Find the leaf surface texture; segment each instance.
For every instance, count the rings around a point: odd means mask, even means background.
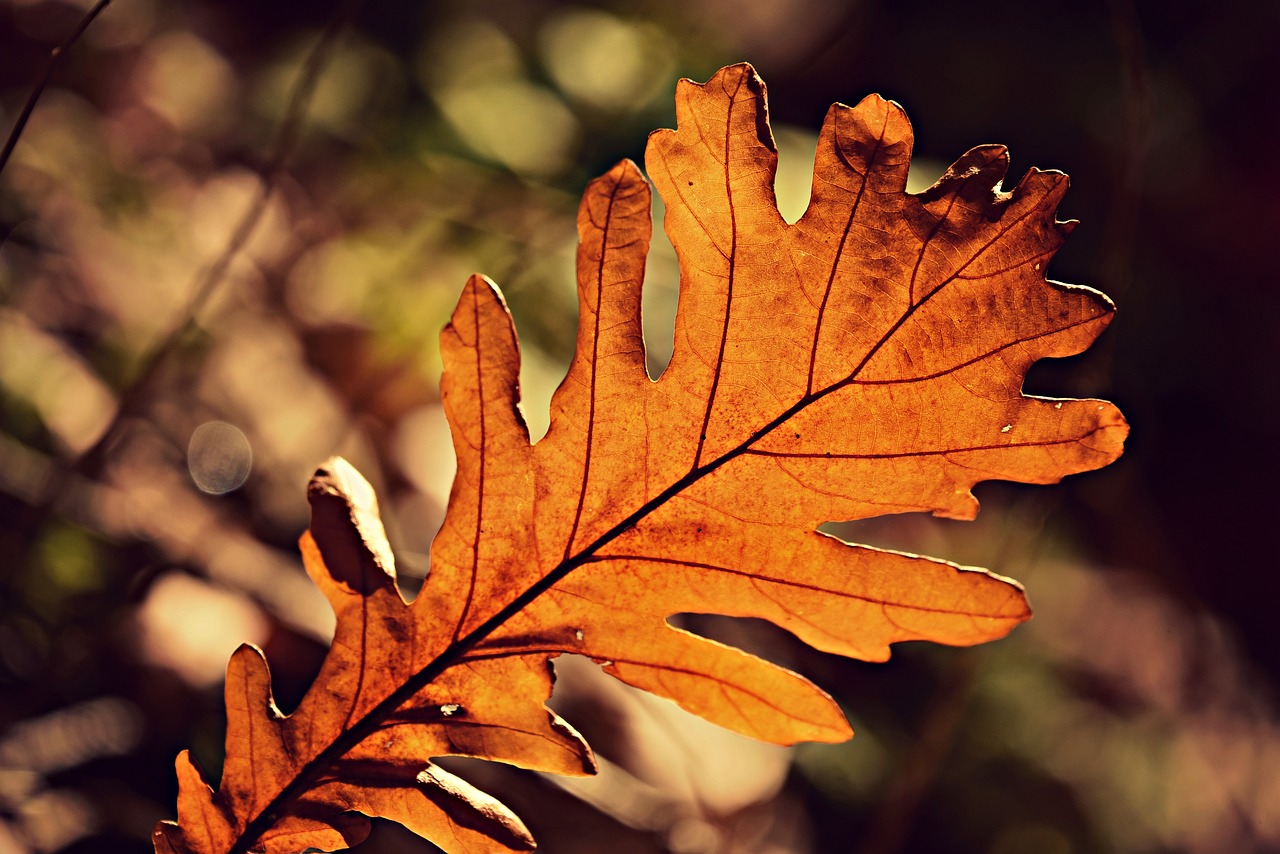
[[[227,759],[217,792],[182,753],[178,821],[157,826],[157,851],[214,854],[338,849],[364,837],[367,814],[395,819],[450,852],[517,851],[534,847],[525,826],[500,803],[429,761],[443,755],[473,756],[561,774],[591,774],[592,755],[578,734],[543,705],[552,690],[551,659],[566,652],[590,656],[614,676],[730,729],[778,744],[846,739],[852,731],[830,696],[797,674],[669,624],[678,612],[766,618],[820,650],[871,661],[887,659],[890,644],[911,639],[970,645],[1002,636],[1030,615],[1019,585],[981,570],[847,543],[818,532],[821,523],[912,511],[965,519],[977,512],[971,486],[989,478],[1041,484],[1105,465],[1119,455],[1128,428],[1116,408],[1099,400],[1044,400],[1022,394],[1023,377],[1034,360],[1082,352],[1107,324],[1114,308],[1101,293],[1046,281],[1045,268],[1072,226],[1054,218],[1067,178],[1033,169],[1006,193],[1007,153],[998,145],[972,149],[923,195],[905,193],[913,134],[901,108],[876,96],[829,111],[820,136],[810,207],[795,225],[784,223],[773,196],[776,154],[768,124],[764,85],[748,65],[726,67],[705,84],[679,83],[676,129],[653,133],[645,156],[649,174],[666,202],[666,228],[679,256],[681,280],[674,357],[657,382],[647,375],[639,309],[650,230],[650,185],[627,160],[590,184],[580,207],[577,270],[580,310],[576,355],[554,399],[548,435],[531,445],[518,400],[519,351],[512,321],[497,287],[479,275],[468,282],[443,337],[443,397],[458,460],[457,476],[426,584],[410,605],[397,592],[392,558],[369,485],[344,460],[330,460],[311,482],[312,525],[301,543],[305,566],[338,615],[335,641],[310,692],[288,717],[274,707],[265,659],[248,646],[232,657],[227,680]]]

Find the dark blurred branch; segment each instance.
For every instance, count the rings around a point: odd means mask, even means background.
[[[171,331],[160,340],[141,361],[141,366],[134,378],[122,392],[115,413],[97,441],[78,457],[65,463],[46,482],[40,498],[17,526],[20,541],[29,541],[29,536],[41,527],[70,484],[82,479],[96,480],[109,450],[117,439],[123,424],[143,410],[153,391],[157,377],[181,343],[195,327],[198,315],[223,281],[230,267],[261,221],[289,157],[296,147],[310,102],[321,74],[332,56],[340,37],[363,5],[363,0],[347,0],[341,10],[333,17],[304,61],[298,78],[291,89],[283,120],[261,170],[258,190],[236,226],[223,250],[212,264],[196,275],[191,286],[192,295]]]
[[[124,421],[142,409],[160,369],[195,326],[197,316],[225,278],[228,270],[259,224],[288,158],[296,146],[304,119],[320,75],[333,53],[339,38],[354,16],[360,4],[359,0],[351,0],[330,22],[304,62],[300,75],[291,92],[283,121],[261,172],[258,190],[217,259],[194,279],[192,286],[192,295],[178,323],[151,351],[143,360],[141,369],[122,395],[114,417],[97,442],[76,460],[72,468],[78,474],[95,478],[110,446]]]
[[[1133,0],[1110,0],[1112,24],[1123,75],[1125,136],[1117,178],[1118,186],[1108,218],[1102,257],[1102,274],[1108,294],[1117,301],[1124,296],[1132,280],[1132,257],[1142,197],[1142,181],[1147,153],[1151,110],[1151,94],[1148,69],[1140,22]]]
[[[242,216],[223,250],[214,262],[197,276],[192,285],[192,295],[181,315],[181,319],[142,361],[142,367],[122,395],[114,416],[96,443],[81,455],[68,469],[76,474],[92,478],[98,474],[107,450],[116,438],[123,422],[140,411],[151,392],[156,376],[183,340],[194,328],[198,315],[226,276],[228,270],[261,221],[287,161],[297,144],[305,117],[321,73],[332,56],[340,37],[362,4],[360,0],[350,0],[330,22],[304,61],[299,77],[292,88],[284,117],[266,161],[260,171],[261,179],[257,192]]]
[[[966,708],[980,680],[990,654],[990,647],[967,650],[953,663],[926,712],[911,747],[889,782],[859,849],[859,854],[897,854],[910,839],[916,817],[924,800],[929,794],[961,734]],[[1048,541],[1047,521],[1061,509],[1061,493],[1039,493],[1022,501],[1014,511],[1008,511],[1005,531],[989,563],[993,568],[1017,566],[1023,582],[1029,580]]]
[[[44,75],[31,92],[0,153],[0,173],[2,173],[39,99],[51,81],[63,58],[84,33],[100,13],[110,4],[111,0],[99,0],[81,19],[77,26],[64,42],[52,50]]]
[[[913,820],[922,802],[934,783],[959,734],[964,713],[979,677],[983,651],[970,650],[954,662],[943,685],[931,703],[913,746],[897,769],[877,810],[859,849],[860,854],[894,854],[902,850],[910,835]]]

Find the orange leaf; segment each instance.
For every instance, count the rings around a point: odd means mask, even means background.
[[[443,336],[443,395],[458,458],[457,477],[426,585],[412,605],[402,601],[371,488],[346,462],[331,459],[311,483],[312,526],[302,542],[304,563],[337,612],[337,636],[314,685],[293,715],[275,710],[264,658],[247,646],[233,656],[227,681],[227,761],[216,794],[184,754],[179,757],[179,821],[157,826],[157,851],[211,853],[338,848],[362,837],[365,814],[393,818],[451,852],[529,849],[532,838],[506,808],[428,761],[442,755],[474,756],[562,774],[591,774],[594,762],[581,738],[543,705],[553,687],[550,660],[563,652],[589,655],[613,675],[731,729],[771,742],[840,741],[852,734],[838,707],[821,689],[789,671],[667,624],[673,613],[700,612],[765,618],[821,650],[868,660],[887,659],[891,643],[913,639],[968,645],[1002,636],[1030,615],[1018,585],[981,570],[842,542],[816,531],[821,522],[911,511],[966,519],[977,511],[970,487],[987,478],[1045,483],[1116,459],[1128,429],[1115,407],[1097,400],[1043,400],[1021,394],[1024,375],[1034,360],[1083,351],[1107,323],[1113,307],[1096,291],[1047,282],[1043,270],[1071,227],[1053,218],[1066,176],[1033,170],[1009,193],[1000,190],[1008,159],[1000,147],[974,148],[922,196],[905,193],[912,132],[901,108],[876,96],[829,111],[819,144],[811,205],[795,226],[782,221],[773,194],[776,155],[767,121],[764,86],[748,65],[725,68],[704,85],[680,82],[677,129],[652,135],[646,163],[667,204],[667,229],[680,257],[681,287],[674,358],[658,382],[646,376],[639,293],[650,234],[650,190],[636,166],[624,161],[588,187],[579,213],[579,326],[576,355],[553,401],[550,432],[532,446],[519,407],[517,340],[501,295],[487,279],[472,277]]]

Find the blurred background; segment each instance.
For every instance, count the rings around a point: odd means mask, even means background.
[[[376,484],[406,591],[420,585],[452,475],[452,454],[438,399],[438,335],[468,274],[484,271],[505,289],[522,339],[526,411],[536,437],[575,340],[574,213],[585,182],[625,156],[641,161],[648,131],[673,125],[674,81],[749,59],[767,82],[781,158],[777,194],[789,220],[804,210],[817,130],[828,105],[877,91],[904,104],[916,128],[915,190],[971,146],[996,141],[1012,148],[1011,185],[1029,166],[1063,169],[1074,181],[1058,216],[1083,222],[1053,262],[1053,278],[1102,288],[1120,305],[1116,321],[1087,355],[1034,367],[1029,392],[1115,399],[1134,425],[1128,453],[1117,465],[1049,488],[980,485],[983,514],[972,524],[902,516],[836,527],[845,537],[994,568],[1025,583],[1038,616],[1004,641],[969,650],[904,643],[889,664],[868,665],[816,654],[767,624],[694,617],[689,626],[792,666],[834,693],[859,733],[849,744],[777,749],[736,738],[600,676],[587,661],[564,661],[554,702],[600,752],[602,775],[570,782],[491,765],[463,769],[520,813],[548,852],[978,852],[1012,854],[1280,851],[1280,651],[1274,547],[1280,291],[1273,268],[1280,190],[1280,4],[1248,2],[906,3],[830,0],[439,0],[393,3],[113,0],[65,56],[0,177],[0,852],[147,852],[153,822],[174,815],[173,756],[187,746],[216,780],[224,727],[220,683],[228,654],[244,640],[266,649],[280,706],[292,709],[320,663],[333,618],[301,571],[295,544],[307,521],[305,482],[327,455],[345,454]],[[0,133],[8,133],[59,45],[93,5],[79,0],[0,0]],[[644,301],[653,373],[669,359],[677,279],[671,247],[655,240]],[[379,823],[362,852],[436,850],[394,826]]]

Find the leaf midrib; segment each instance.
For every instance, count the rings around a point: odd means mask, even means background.
[[[227,854],[248,854],[251,845],[275,823],[277,808],[306,792],[320,772],[337,761],[380,727],[381,723],[423,688],[430,684],[465,654],[519,613],[575,569],[585,563],[598,551],[689,487],[745,453],[753,445],[810,405],[854,382],[861,371],[907,320],[939,290],[941,285],[904,314],[875,344],[846,378],[819,391],[806,395],[748,438],[716,459],[694,468],[577,553],[567,558],[470,633],[453,643],[350,726],[305,764],[294,777],[246,826]]]
[[[567,556],[554,568],[478,627],[453,643],[350,726],[305,764],[287,785],[248,823],[227,854],[248,854],[251,845],[275,823],[277,809],[306,792],[319,774],[361,743],[401,706],[459,661],[462,656],[500,628],[574,570],[590,560],[598,550],[614,540],[679,494],[728,463],[747,453],[752,446],[810,405],[852,384],[875,356],[919,310],[993,244],[1034,210],[1036,206],[1031,205],[1029,210],[1002,229],[975,252],[973,256],[907,310],[874,344],[846,377],[816,392],[808,392],[779,415],[719,457],[705,464],[697,464],[687,473],[572,556]],[[815,345],[822,326],[818,324],[814,329]],[[841,257],[839,253],[831,260],[834,268]],[[853,223],[846,223],[846,236]]]

